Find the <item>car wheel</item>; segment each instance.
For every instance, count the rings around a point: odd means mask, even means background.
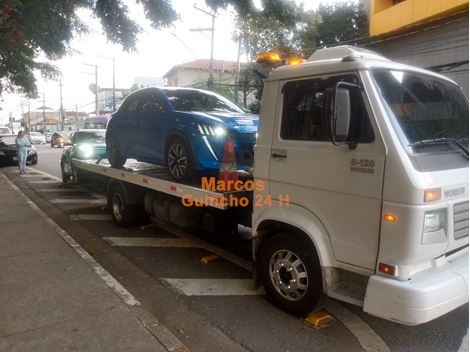
[[[38,157],[36,156],[37,157],[33,157],[31,163],[31,165],[36,165],[38,162]]]
[[[321,269],[316,252],[311,242],[308,238],[292,233],[281,233],[268,240],[261,249],[258,260],[258,274],[267,294],[268,299],[279,308],[291,314],[299,316],[304,316],[312,312],[320,309],[324,297],[323,292],[323,285]]]
[[[177,137],[172,139],[168,145],[166,159],[169,171],[171,177],[179,181],[184,181],[189,180],[193,176],[192,163],[192,158],[190,154],[189,149],[186,144],[182,138]]]
[[[118,168],[122,167],[125,163],[126,162],[126,158],[121,155],[115,136],[113,134],[109,134],[109,135],[106,142],[107,147],[108,161],[110,162],[111,166]]]

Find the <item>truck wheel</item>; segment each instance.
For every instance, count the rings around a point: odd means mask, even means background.
[[[168,145],[167,150],[166,160],[171,177],[179,181],[186,181],[191,179],[193,171],[192,168],[192,157],[190,153],[189,149],[183,139],[178,137],[174,137],[176,138],[172,138]]]
[[[111,133],[110,133],[108,137],[106,142],[107,146],[108,160],[113,167],[118,168],[122,167],[125,163],[126,162],[126,158],[121,155],[115,136]]]
[[[118,184],[113,184],[108,194],[108,208],[110,209],[113,221],[117,226],[124,227],[129,227],[135,225],[137,222],[139,213],[140,205],[130,205],[128,204],[124,190],[122,186]]]
[[[273,237],[266,242],[261,249],[258,260],[258,273],[267,294],[268,299],[279,308],[291,314],[299,316],[304,316],[316,310],[320,309],[323,298],[323,289],[321,269],[315,249],[309,239],[290,233],[282,233]]]

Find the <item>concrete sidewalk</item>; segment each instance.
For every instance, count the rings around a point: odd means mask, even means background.
[[[61,236],[57,228],[51,220],[47,220],[35,206],[28,203],[28,199],[0,172],[0,351],[16,351],[20,352],[33,351],[117,351],[188,351],[177,343],[163,345],[160,341],[174,337],[155,334],[149,323],[158,321],[135,301],[133,306],[126,304],[122,297],[106,285],[102,275],[98,276],[90,263],[83,260]]]

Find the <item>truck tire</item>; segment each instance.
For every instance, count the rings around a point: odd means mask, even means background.
[[[120,227],[130,227],[136,224],[139,218],[140,205],[130,205],[127,200],[125,191],[122,186],[118,183],[114,183],[110,188],[108,194],[108,208],[111,212],[113,222]]]
[[[307,237],[301,236],[291,233],[280,233],[267,241],[261,248],[257,263],[258,274],[266,292],[268,299],[279,308],[291,314],[298,316],[305,316],[312,312],[320,309],[323,299],[323,285],[321,269],[317,255],[313,245]]]
[[[112,167],[118,168],[122,167],[125,163],[126,162],[126,158],[121,155],[116,139],[113,133],[110,133],[107,137],[106,142],[107,148],[108,160]]]

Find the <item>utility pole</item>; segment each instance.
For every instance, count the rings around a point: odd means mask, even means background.
[[[61,130],[64,130],[65,124],[65,119],[63,107],[63,102],[62,89],[62,85],[63,87],[61,80],[59,80],[60,96],[60,110],[61,126]]]
[[[91,64],[83,63],[83,65],[94,67],[94,73],[86,72],[85,73],[91,74],[95,76],[95,110],[97,117],[99,114],[98,95],[99,91],[98,82],[98,65],[94,64]]]
[[[45,94],[43,91],[42,96],[43,97],[42,104],[43,102],[42,107],[43,123],[43,133],[45,133],[46,129],[46,123],[45,106]]]
[[[30,111],[31,113],[30,105],[30,101],[28,98],[28,119],[27,128],[27,132],[31,132],[31,118]]]
[[[216,13],[211,13],[200,8],[199,8],[195,5],[194,4],[194,8],[212,17],[212,24],[211,28],[205,28],[189,29],[192,31],[210,31],[211,33],[211,49],[210,53],[209,70],[208,88],[212,88],[213,84],[213,59],[214,43],[215,23]]]
[[[236,72],[235,81],[234,96],[234,100],[237,104],[239,100],[238,93],[238,89],[240,73],[240,65],[241,45],[241,36],[239,39],[238,46],[238,50],[236,66]]]

